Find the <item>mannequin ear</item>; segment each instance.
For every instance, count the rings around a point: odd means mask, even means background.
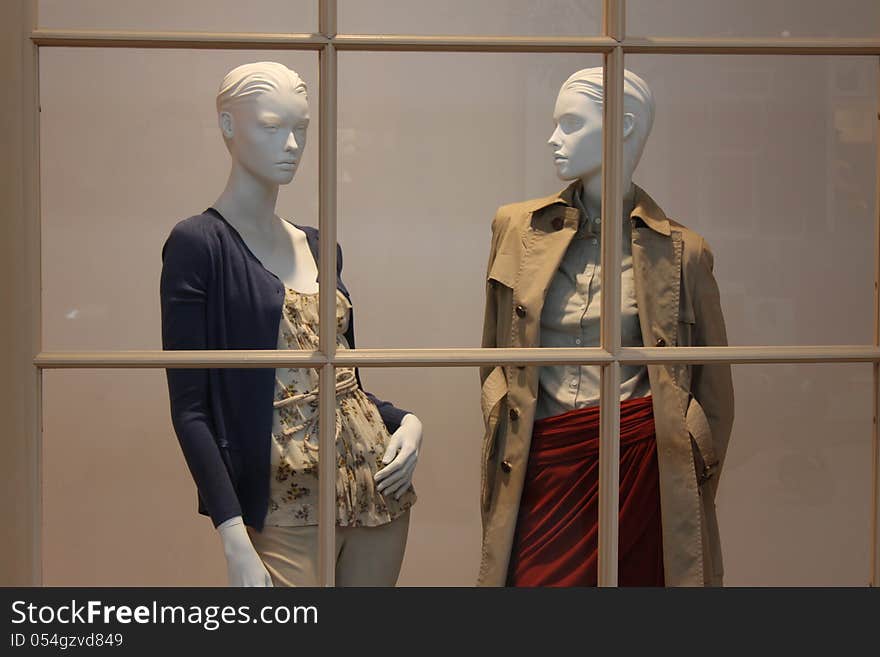
[[[229,112],[220,112],[219,119],[219,124],[224,138],[228,139],[232,138],[234,132],[233,127],[233,120]]]
[[[623,139],[627,139],[631,135],[634,130],[635,126],[635,119],[633,113],[625,113],[623,117]]]

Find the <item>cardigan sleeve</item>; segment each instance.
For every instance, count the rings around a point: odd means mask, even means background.
[[[372,403],[374,403],[389,433],[393,434],[400,426],[404,417],[411,412],[399,408],[395,406],[389,401],[381,400],[371,393],[365,390],[360,378],[358,369],[355,367],[355,374],[359,386],[365,393]],[[354,311],[352,310],[345,336],[350,348],[355,349],[354,316]],[[343,260],[342,251],[341,247],[337,243],[337,278],[341,283],[341,276]]]
[[[215,527],[227,519],[243,514],[223,456],[217,442],[211,414],[208,369],[166,369],[172,422],[189,470]],[[207,297],[211,271],[211,260],[205,240],[188,226],[178,224],[171,232],[162,249],[162,270],[160,280],[162,342],[164,350],[195,350],[207,348]]]

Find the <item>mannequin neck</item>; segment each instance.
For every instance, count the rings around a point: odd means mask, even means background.
[[[585,210],[588,212],[590,217],[601,216],[602,212],[601,198],[602,194],[602,179],[601,174],[582,179],[581,200]],[[632,175],[624,172],[622,183],[622,188],[624,190],[623,207],[627,207],[628,202],[632,201],[634,194],[634,186],[632,182]]]
[[[233,162],[227,184],[214,206],[227,220],[237,227],[243,226],[258,233],[269,234],[274,233],[276,220],[275,214],[278,192],[278,184],[268,184],[256,178],[237,163]]]

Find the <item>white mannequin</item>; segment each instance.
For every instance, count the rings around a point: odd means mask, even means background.
[[[274,214],[279,185],[291,183],[303,155],[309,119],[309,111],[305,85],[296,73],[275,62],[259,62],[239,67],[227,74],[219,91],[217,105],[220,128],[232,159],[231,169],[226,187],[214,206],[239,233],[249,248],[265,267],[289,287],[305,294],[318,291],[317,268],[304,232]],[[374,474],[378,492],[399,497],[410,485],[415,468],[422,438],[422,424],[415,415],[408,414],[390,440],[382,461],[386,465]],[[272,581],[249,537],[241,515],[221,523],[217,528],[223,544],[230,586],[272,586]],[[290,84],[280,90],[275,84],[259,82],[261,76],[285,79]]]
[[[561,87],[554,110],[555,129],[547,143],[552,147],[558,176],[563,180],[574,180],[580,178],[583,182],[583,203],[590,216],[599,216],[601,212],[602,175],[603,75],[602,66],[578,71],[568,78]],[[624,206],[633,194],[632,177],[640,159],[652,127],[655,108],[653,96],[648,86],[639,76],[627,70],[624,77],[623,154],[622,189],[626,190],[624,194]]]

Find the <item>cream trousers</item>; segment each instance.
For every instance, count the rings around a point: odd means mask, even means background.
[[[344,587],[373,586],[395,586],[398,577],[406,544],[409,521],[409,509],[404,514],[389,523],[375,527],[336,527],[336,586]],[[262,533],[247,527],[251,540],[268,571],[275,587],[318,586],[318,527],[314,525],[290,527],[264,526]]]

